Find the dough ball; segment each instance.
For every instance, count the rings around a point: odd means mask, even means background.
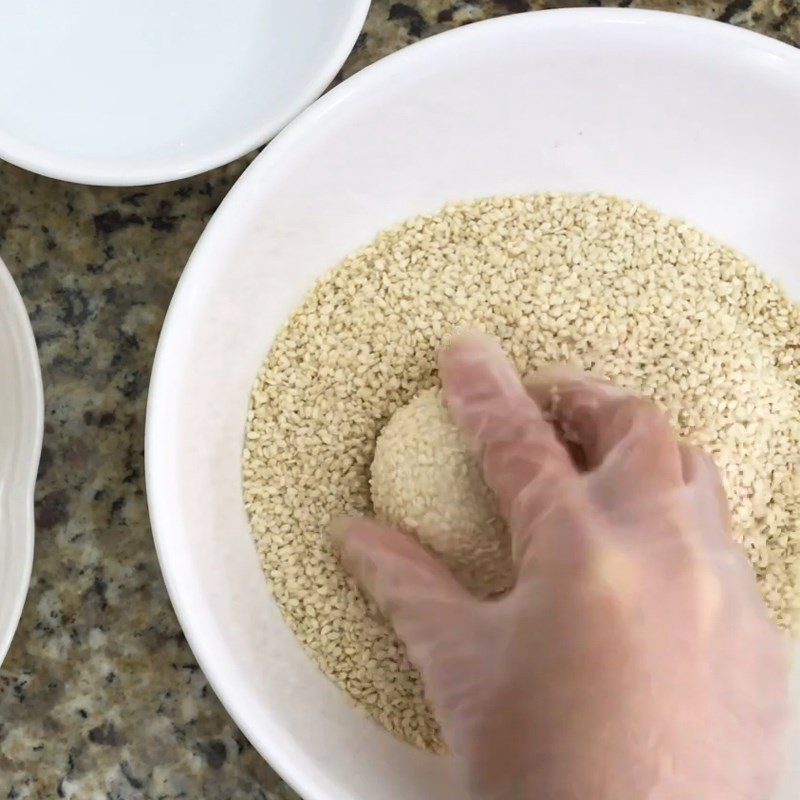
[[[371,493],[375,514],[385,521],[416,537],[439,556],[466,587],[482,598],[506,591],[512,584],[510,543],[505,524],[499,515],[494,495],[484,481],[479,461],[451,420],[443,403],[440,389],[434,388],[420,393],[407,405],[397,410],[379,435],[371,468]]]

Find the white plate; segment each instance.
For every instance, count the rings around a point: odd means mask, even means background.
[[[681,216],[744,251],[799,296],[800,208],[800,53],[778,42],[721,24],[653,12],[572,10],[520,15],[466,27],[413,46],[363,71],[315,104],[279,136],[245,173],[218,211],[193,254],[171,305],[158,350],[150,392],[146,444],[148,497],[157,547],[170,594],[191,646],[216,692],[256,748],[309,800],[460,798],[447,762],[400,743],[350,707],[340,692],[315,669],[283,622],[261,572],[241,499],[240,461],[249,389],[277,330],[315,280],[382,229],[453,200],[500,193],[598,190],[644,201],[666,213]],[[796,775],[785,800],[800,796]]]
[[[156,183],[196,174],[231,161],[265,142],[326,88],[347,56],[361,28],[370,0],[82,0],[2,0],[0,7],[0,157],[35,172],[84,184],[135,185]]]
[[[33,493],[41,447],[43,428],[43,395],[37,348],[24,304],[8,271],[0,259],[0,665],[5,656],[18,623],[30,580],[34,543]]]

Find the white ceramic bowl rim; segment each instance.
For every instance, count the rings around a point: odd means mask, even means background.
[[[298,92],[292,108],[279,115],[270,115],[261,124],[231,134],[228,140],[190,159],[175,159],[171,164],[148,163],[144,158],[141,166],[114,166],[88,157],[66,156],[22,140],[5,131],[0,123],[0,158],[24,169],[52,178],[82,184],[101,186],[141,186],[161,183],[190,177],[231,162],[261,146],[286,126],[288,122],[317,98],[331,82],[349,54],[361,30],[370,6],[370,0],[351,0],[350,15],[339,39],[330,51],[318,71],[308,77],[302,91]]]
[[[34,549],[34,490],[42,442],[44,413],[42,383],[36,344],[24,303],[7,268],[0,259],[0,356],[4,352],[10,355],[8,362],[1,365],[0,371],[10,377],[9,385],[1,386],[3,418],[0,422],[0,445],[9,449],[0,456],[0,665],[6,655],[19,620],[29,585]]]
[[[146,453],[153,452],[163,426],[169,422],[156,412],[171,389],[165,354],[178,334],[178,309],[190,302],[201,277],[201,264],[219,252],[218,232],[230,225],[238,204],[244,202],[254,182],[268,183],[273,170],[279,172],[281,159],[305,133],[338,107],[357,96],[374,91],[381,83],[426,60],[432,52],[456,48],[466,40],[489,36],[498,31],[516,26],[538,26],[561,30],[576,22],[613,23],[682,31],[726,42],[732,49],[744,44],[785,61],[793,58],[800,69],[800,54],[788,45],[750,31],[715,21],[679,14],[633,9],[558,9],[502,17],[453,30],[412,45],[364,69],[325,95],[299,116],[275,139],[244,173],[223,202],[201,237],[182,275],[166,318],[154,363],[148,407]],[[225,681],[224,668],[203,637],[204,621],[191,613],[171,549],[170,534],[162,508],[166,503],[160,480],[166,465],[162,459],[156,465],[148,458],[146,465],[148,497],[155,543],[168,591],[193,653],[224,706],[256,748],[302,796],[320,798],[318,767],[302,749],[282,738],[280,728],[263,726],[255,729],[249,725],[247,709]]]

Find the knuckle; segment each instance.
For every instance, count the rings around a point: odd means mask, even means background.
[[[632,555],[622,548],[612,543],[603,543],[595,548],[590,568],[592,579],[597,585],[610,592],[625,605],[632,603],[639,594],[644,576],[642,566]]]

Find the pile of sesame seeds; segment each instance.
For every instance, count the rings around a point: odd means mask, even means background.
[[[590,369],[655,399],[682,436],[710,451],[721,468],[731,504],[735,534],[746,549],[773,617],[784,630],[800,631],[800,308],[744,257],[688,225],[631,202],[595,195],[539,195],[493,198],[449,207],[437,214],[419,217],[388,231],[323,277],[279,333],[256,381],[251,398],[243,460],[244,498],[263,567],[285,619],[320,668],[369,714],[401,738],[432,751],[443,747],[437,723],[424,699],[420,679],[388,625],[342,569],[326,530],[332,516],[370,513],[370,466],[378,434],[394,411],[424,389],[436,385],[436,352],[447,335],[468,326],[496,335],[523,374],[556,361]]]

